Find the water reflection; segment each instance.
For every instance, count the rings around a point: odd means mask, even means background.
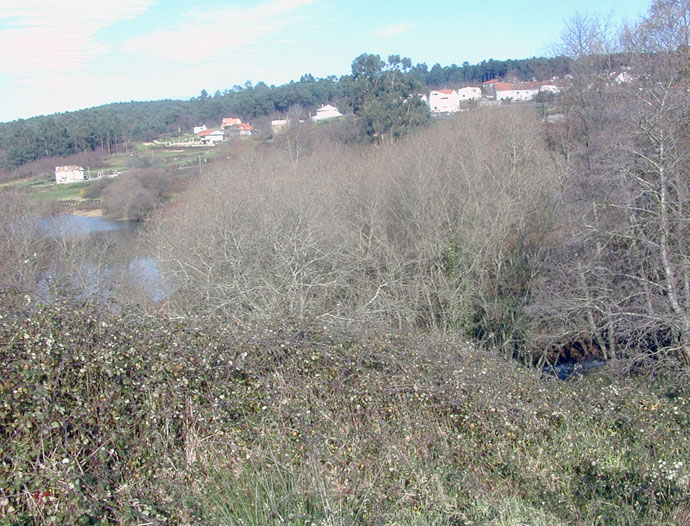
[[[59,284],[61,289],[68,288],[70,293],[78,297],[95,296],[101,299],[111,298],[117,289],[127,295],[130,301],[140,294],[144,300],[157,302],[163,300],[170,292],[164,281],[158,260],[142,249],[137,239],[139,223],[130,221],[114,221],[99,217],[88,217],[65,214],[41,219],[40,230],[45,236],[54,240],[56,255],[53,266],[42,274],[40,288],[50,296],[54,284]]]
[[[40,228],[43,234],[49,236],[81,236],[101,232],[124,231],[122,232],[131,233],[134,238],[139,223],[132,221],[115,221],[106,219],[102,217],[90,217],[67,214],[62,214],[44,218],[40,221]]]
[[[129,276],[134,276],[136,281],[146,293],[149,300],[156,302],[162,301],[170,293],[170,289],[164,282],[160,265],[158,260],[151,256],[146,256],[131,260],[128,265],[128,272]]]

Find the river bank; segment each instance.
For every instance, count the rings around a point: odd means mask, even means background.
[[[85,210],[78,209],[74,209],[70,208],[64,212],[75,216],[86,217],[104,217],[104,213],[102,209],[98,208]]]

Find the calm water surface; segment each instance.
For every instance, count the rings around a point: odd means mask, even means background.
[[[160,266],[156,258],[142,250],[137,241],[139,223],[132,221],[115,221],[100,217],[89,217],[65,214],[42,218],[40,226],[46,236],[73,241],[86,242],[87,249],[80,256],[74,267],[73,278],[86,293],[109,294],[113,283],[117,281],[127,280],[141,290],[153,301],[161,301],[168,293],[168,289],[164,284]],[[48,273],[46,281],[52,276]]]
[[[102,217],[89,217],[66,214],[55,215],[41,220],[41,228],[46,235],[55,236],[65,235],[70,236],[75,236],[87,235],[99,232],[119,232],[130,233],[133,240],[138,227],[138,223],[133,221],[115,221],[106,219]]]

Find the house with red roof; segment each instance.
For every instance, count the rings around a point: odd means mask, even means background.
[[[493,84],[493,89],[495,92],[495,97],[497,101],[505,100],[520,101],[530,100],[539,93],[539,84],[536,82],[510,83],[504,82],[498,82]]]
[[[431,113],[450,113],[459,111],[460,98],[457,92],[451,89],[442,89],[431,91],[429,95],[429,105]]]
[[[240,118],[227,117],[222,119],[222,124],[221,122],[220,128],[223,129],[237,125],[241,124],[242,122]]]
[[[230,133],[233,133],[242,136],[248,136],[252,135],[253,127],[250,123],[239,123],[229,128]]]
[[[197,136],[202,144],[209,144],[214,145],[220,142],[224,142],[224,132],[221,130],[215,130],[211,129],[200,132]]]

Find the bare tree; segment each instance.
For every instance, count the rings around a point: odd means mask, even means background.
[[[620,355],[640,357],[672,351],[686,364],[690,364],[690,277],[688,273],[690,239],[688,235],[690,137],[685,124],[689,119],[687,24],[690,15],[686,1],[655,1],[646,18],[624,31],[621,42],[625,47],[625,59],[634,74],[628,83],[607,86],[601,99],[607,103],[597,107],[598,116],[576,154],[576,168],[571,171],[562,195],[563,211],[557,248],[553,250],[547,273],[538,285],[533,310],[533,336],[545,345],[562,345],[579,341],[610,360]]]
[[[101,195],[103,207],[108,215],[117,219],[138,220],[145,217],[164,200],[169,183],[169,177],[155,170],[134,170],[121,175],[104,189]]]
[[[690,137],[686,124],[690,116],[690,99],[687,92],[690,81],[688,66],[690,55],[689,39],[690,15],[690,3],[683,0],[655,1],[646,17],[634,28],[627,32],[627,50],[640,75],[640,79],[635,100],[634,126],[625,146],[631,157],[631,164],[623,173],[635,193],[628,206],[630,226],[639,242],[650,256],[648,271],[640,277],[650,289],[664,298],[663,322],[677,338],[681,355],[686,364],[690,365],[690,240],[687,217],[690,212]]]
[[[45,207],[33,206],[28,202],[16,191],[2,191],[0,195],[0,268],[0,287],[19,287],[30,290],[35,290],[36,284],[40,278],[40,274],[47,262],[47,256],[48,242],[41,230],[41,223],[43,215],[49,212]]]
[[[158,214],[147,230],[148,241],[155,247],[175,291],[170,305],[174,312],[211,312],[251,319],[270,320],[287,317],[339,323],[455,329],[471,332],[514,351],[521,337],[522,310],[529,296],[529,282],[536,271],[542,246],[540,233],[549,231],[549,196],[557,182],[535,115],[516,107],[466,114],[398,144],[360,150],[325,143],[295,160],[284,149],[258,149],[200,180],[187,196]]]
[[[615,32],[616,30],[612,15],[604,16],[584,11],[577,11],[572,16],[565,20],[560,40],[554,47],[555,54],[569,57],[576,61],[581,59],[588,61],[598,57],[610,55],[616,51],[617,45]]]
[[[559,141],[567,137],[586,144],[591,142],[592,129],[598,127],[606,105],[606,89],[610,84],[613,72],[622,65],[616,55],[620,52],[617,26],[612,15],[604,16],[595,13],[577,12],[565,21],[559,42],[553,45],[553,54],[566,56],[571,59],[569,85],[568,89],[561,98],[561,105],[565,121],[557,130],[567,129],[567,133],[559,135]],[[568,152],[571,147],[567,144],[564,149]]]

